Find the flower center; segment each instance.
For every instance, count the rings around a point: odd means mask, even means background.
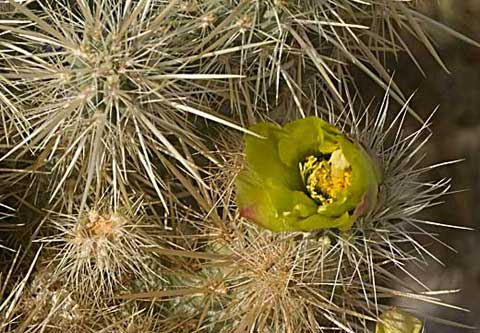
[[[335,150],[330,156],[326,155],[316,156],[313,155],[307,156],[303,163],[299,163],[300,172],[308,195],[317,202],[322,205],[327,205],[333,203],[343,191],[351,185],[352,169],[350,164],[345,157],[341,150]]]

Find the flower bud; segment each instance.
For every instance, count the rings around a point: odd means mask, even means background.
[[[377,324],[375,333],[420,333],[423,325],[421,321],[417,318],[398,309],[394,308],[385,312],[381,315]]]

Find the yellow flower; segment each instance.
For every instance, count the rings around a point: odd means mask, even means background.
[[[350,140],[337,129],[318,117],[310,117],[288,123],[283,128],[271,123],[257,123],[249,129],[265,138],[246,135],[246,167],[236,178],[237,192],[237,203],[242,216],[266,228],[276,231],[307,231],[316,229],[337,227],[343,230],[348,230],[357,218],[372,209],[376,202],[379,184],[381,177],[377,165],[361,145]]]

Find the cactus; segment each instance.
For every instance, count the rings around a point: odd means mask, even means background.
[[[430,290],[410,272],[407,263],[426,264],[425,257],[433,256],[419,237],[437,239],[417,214],[438,202],[450,190],[450,180],[425,181],[427,172],[446,163],[423,167],[421,151],[428,140],[430,121],[419,117],[389,73],[385,58],[405,51],[421,67],[405,39],[406,34],[417,38],[444,68],[425,27],[429,25],[476,43],[417,12],[415,3],[401,0],[267,1],[252,0],[8,1],[0,15],[0,217],[2,265],[0,273],[0,332],[198,332],[369,332],[392,329],[388,320],[407,315],[417,333],[422,314],[391,309],[389,300],[402,297],[441,305],[438,299],[423,293]],[[384,90],[384,99],[377,109],[367,107],[352,71],[357,71]],[[416,118],[418,130],[404,132],[406,118]],[[283,186],[282,181],[290,176],[303,186]],[[418,284],[415,288],[402,283],[405,276]],[[340,185],[333,187],[338,171],[344,176]],[[316,219],[314,223],[298,225],[306,217]],[[394,113],[390,100],[402,108]],[[253,205],[257,208],[256,215],[247,210]],[[279,154],[279,164],[269,160]]]
[[[390,122],[386,122],[388,115],[388,98],[373,118],[361,117],[352,110],[344,117],[336,118],[335,125],[353,140],[361,142],[368,151],[379,160],[384,178],[379,190],[379,203],[364,216],[358,217],[349,230],[339,231],[327,227],[311,232],[272,232],[241,217],[236,209],[234,189],[231,185],[232,180],[242,169],[243,159],[238,146],[225,145],[220,151],[230,151],[232,156],[208,183],[213,190],[205,201],[215,204],[202,214],[187,211],[184,223],[198,232],[196,237],[189,236],[190,242],[181,243],[184,253],[176,255],[191,257],[189,262],[182,263],[178,270],[187,268],[183,278],[173,281],[172,291],[180,290],[186,293],[176,307],[183,311],[189,311],[199,319],[198,327],[205,327],[206,332],[222,332],[258,330],[262,332],[311,332],[320,331],[370,332],[372,325],[388,307],[388,299],[402,297],[436,303],[436,299],[422,296],[426,289],[405,266],[410,262],[424,263],[424,256],[432,256],[427,248],[415,239],[420,234],[430,238],[435,236],[422,227],[427,222],[417,218],[417,214],[425,208],[435,204],[450,189],[449,180],[421,182],[420,176],[435,166],[419,168],[417,154],[428,138],[428,125],[421,125],[418,130],[408,135],[400,134],[407,111],[407,106]],[[418,283],[417,287],[399,291],[392,287],[406,277]],[[128,295],[136,299],[154,299],[163,293],[154,291]]]
[[[162,266],[158,261],[148,250],[161,244],[160,224],[153,222],[147,222],[149,218],[141,201],[137,201],[125,203],[121,208],[106,207],[105,202],[96,202],[78,217],[78,207],[73,206],[73,212],[57,213],[53,212],[46,217],[45,228],[51,230],[52,234],[41,238],[37,241],[44,243],[46,248],[44,260],[48,262],[47,268],[54,273],[51,279],[60,281],[76,292],[80,298],[87,297],[99,301],[103,298],[112,297],[119,288],[128,289],[129,281],[148,284],[154,276],[161,281]],[[112,194],[107,192],[104,197],[109,198]]]

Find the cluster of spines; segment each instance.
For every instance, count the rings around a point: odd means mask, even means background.
[[[389,286],[400,281],[383,267],[391,264],[408,273],[403,263],[419,259],[403,249],[403,243],[411,244],[419,257],[431,254],[413,238],[418,232],[435,237],[420,228],[413,215],[448,191],[448,179],[434,184],[417,182],[419,157],[413,148],[428,126],[405,138],[400,135],[403,119],[411,109],[405,108],[391,124],[386,122],[386,104],[371,123],[367,113],[357,114],[350,105],[349,112],[328,112],[352,103],[355,85],[349,70],[355,65],[399,102],[406,100],[383,66],[383,55],[407,49],[399,31],[404,30],[416,36],[439,59],[421,25],[423,19],[405,1],[341,0],[333,2],[301,1],[88,1],[9,2],[10,13],[0,16],[0,50],[1,168],[7,170],[0,181],[16,191],[0,190],[1,207],[20,208],[37,217],[15,225],[28,225],[27,242],[10,242],[19,248],[12,266],[2,277],[4,300],[0,307],[5,323],[0,330],[61,329],[64,324],[83,332],[105,326],[121,332],[149,326],[151,330],[204,331],[234,330],[287,331],[368,331],[386,305],[378,297],[410,296]],[[308,236],[271,234],[248,224],[237,216],[231,187],[237,165],[229,164],[233,146],[233,157],[240,149],[238,132],[259,119],[286,120],[325,112],[330,121],[379,154],[386,173],[384,200],[378,211],[358,223],[351,235],[327,231]],[[34,300],[37,308],[45,306],[46,313],[27,316],[21,306]],[[34,278],[42,282],[42,296],[32,294]],[[386,136],[396,130],[395,143],[385,150]],[[145,196],[148,214],[135,199],[141,193]],[[221,139],[213,141],[207,133],[220,133]],[[80,313],[72,320],[60,312]],[[151,308],[147,306],[151,299],[163,301]],[[84,226],[101,221],[102,226]],[[154,223],[144,225],[144,217]],[[154,261],[156,272],[148,267]]]
[[[443,304],[439,298],[427,295],[431,292],[411,271],[410,265],[426,265],[428,256],[439,261],[417,238],[424,237],[436,240],[435,234],[424,228],[423,224],[436,224],[415,217],[422,210],[436,204],[440,197],[448,193],[450,188],[449,179],[432,182],[421,182],[422,174],[445,163],[423,168],[419,167],[417,151],[425,144],[429,134],[428,123],[419,126],[419,130],[403,135],[403,122],[407,113],[406,107],[388,123],[388,97],[376,112],[357,113],[352,108],[341,117],[330,114],[331,121],[375,154],[381,163],[385,178],[380,191],[380,200],[375,210],[355,223],[351,231],[343,232],[328,230],[311,233],[274,233],[252,225],[240,218],[234,208],[234,191],[230,183],[243,164],[238,143],[225,143],[220,150],[230,152],[224,162],[226,166],[213,173],[208,182],[212,190],[207,199],[215,205],[203,214],[192,211],[182,219],[186,220],[191,233],[182,244],[184,252],[182,256],[191,257],[192,262],[176,269],[201,266],[181,275],[173,282],[183,293],[183,301],[179,301],[179,309],[196,313],[203,325],[212,332],[218,331],[218,323],[228,331],[306,332],[321,331],[370,332],[380,314],[389,309],[391,300],[399,297],[417,301]],[[135,298],[155,299],[155,292],[130,295]]]

